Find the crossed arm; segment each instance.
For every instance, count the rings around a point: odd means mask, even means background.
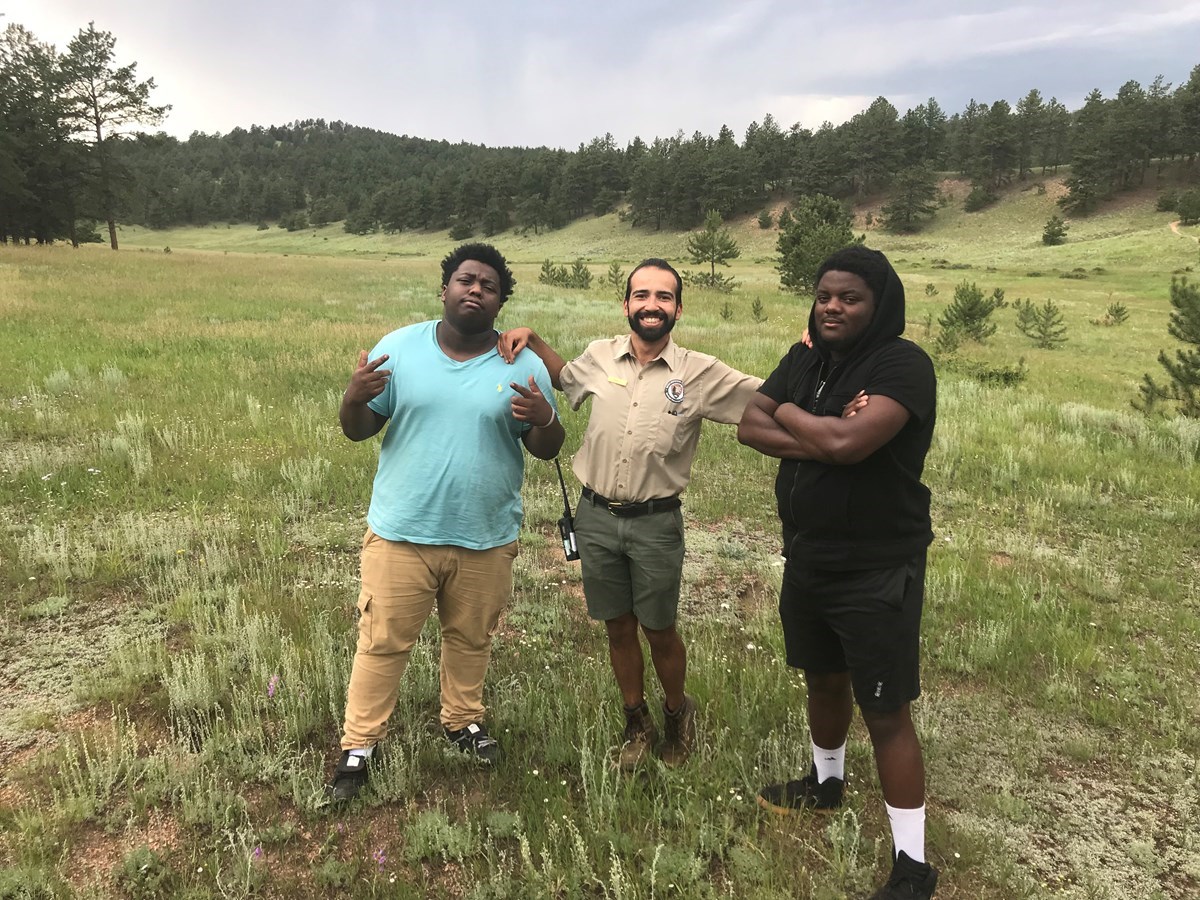
[[[756,393],[749,402],[738,427],[738,441],[767,455],[778,458],[812,460],[837,465],[848,465],[860,462],[881,448],[903,428],[911,415],[906,407],[890,397],[860,393],[844,407],[841,417],[812,415],[791,402],[780,404],[761,393]]]

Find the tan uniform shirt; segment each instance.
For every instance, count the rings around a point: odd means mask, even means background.
[[[575,410],[590,396],[593,400],[588,425],[580,448],[574,457],[573,470],[581,482],[606,498],[620,502],[639,502],[678,495],[687,487],[703,419],[737,425],[747,404],[763,380],[737,371],[712,356],[680,347],[671,339],[659,356],[642,367],[632,352],[630,335],[592,342],[579,358],[566,364],[560,374],[562,390]]]

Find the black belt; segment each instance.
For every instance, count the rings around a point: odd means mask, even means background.
[[[657,498],[641,502],[620,502],[612,501],[600,495],[589,488],[584,487],[582,491],[582,498],[597,506],[602,506],[611,514],[618,517],[636,517],[658,512],[670,511],[680,508],[682,502],[678,496],[663,498]]]

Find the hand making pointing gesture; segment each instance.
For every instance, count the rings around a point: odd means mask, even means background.
[[[515,419],[522,422],[527,422],[536,427],[545,427],[553,423],[555,416],[553,408],[537,386],[534,378],[530,376],[528,380],[529,387],[525,388],[514,382],[510,382],[510,386],[516,393],[511,402],[512,412]]]
[[[347,401],[354,404],[365,404],[383,392],[392,370],[379,368],[389,357],[385,354],[372,361],[368,362],[367,350],[361,350],[357,364],[345,393]]]

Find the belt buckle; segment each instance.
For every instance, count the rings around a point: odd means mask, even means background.
[[[613,501],[607,501],[606,507],[610,514],[615,517],[619,517],[619,510],[623,509],[625,505],[624,503],[620,503]]]

